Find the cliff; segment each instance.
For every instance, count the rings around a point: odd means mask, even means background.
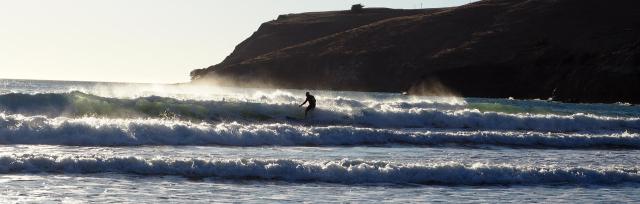
[[[309,13],[281,16],[277,20],[265,23],[249,38],[236,47],[233,53],[221,63],[204,69],[195,70],[191,73],[194,81],[213,79],[234,85],[265,85],[290,88],[324,89],[397,92],[406,91],[416,94],[439,94],[433,87],[439,87],[463,96],[480,97],[552,98],[556,100],[575,102],[640,102],[640,3],[634,0],[603,1],[599,0],[486,0],[458,7],[420,10],[365,9],[361,12],[348,11]]]

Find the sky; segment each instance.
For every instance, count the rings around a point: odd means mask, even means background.
[[[411,9],[455,6],[473,2],[469,0],[283,0],[261,1],[255,0],[99,0],[0,0],[0,79],[33,79],[91,81],[160,83],[189,82],[189,72],[194,69],[207,67],[218,63],[231,53],[236,45],[256,31],[261,23],[275,19],[280,14],[349,9],[352,4],[361,3],[367,7],[382,7]]]

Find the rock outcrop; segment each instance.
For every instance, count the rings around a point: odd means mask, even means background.
[[[191,73],[194,81],[213,79],[234,85],[254,86],[258,84],[278,87],[295,88],[399,92],[408,91],[414,94],[441,94],[442,89],[464,96],[479,97],[551,98],[571,102],[640,102],[640,2],[633,0],[485,0],[458,7],[420,10],[364,9],[360,12],[345,11],[309,13],[280,16],[277,20],[265,23],[249,38],[236,47],[233,53],[221,63],[204,69],[195,70]]]

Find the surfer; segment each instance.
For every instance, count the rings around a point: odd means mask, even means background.
[[[309,104],[307,108],[305,110],[305,119],[307,116],[308,112],[314,109],[316,105],[316,102],[315,97],[308,92],[306,92],[306,100],[298,107],[301,107],[308,102],[309,102]]]

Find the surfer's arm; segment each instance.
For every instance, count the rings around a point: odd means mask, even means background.
[[[301,104],[298,106],[300,107],[307,103],[308,101],[308,99],[306,100]]]

